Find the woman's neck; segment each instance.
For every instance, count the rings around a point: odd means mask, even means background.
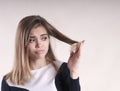
[[[42,59],[38,59],[30,60],[30,64],[31,70],[39,69],[40,68],[50,63],[44,58],[40,58]]]

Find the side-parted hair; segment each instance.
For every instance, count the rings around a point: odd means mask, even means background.
[[[13,84],[20,85],[24,85],[25,83],[26,82],[33,77],[31,73],[30,64],[30,62],[28,54],[28,46],[27,48],[28,43],[29,35],[32,29],[32,28],[36,28],[37,27],[42,26],[46,29],[49,36],[52,36],[58,39],[59,40],[71,45],[71,44],[76,43],[78,42],[76,41],[75,41],[69,38],[60,32],[54,27],[49,23],[42,17],[38,15],[31,15],[33,16],[28,16],[24,18],[19,22],[16,34],[15,43],[15,56],[14,60],[15,59],[13,68],[11,72],[6,75],[6,79],[10,79],[10,80]],[[57,68],[53,62],[54,61],[56,61],[56,58],[52,50],[51,45],[50,43],[49,48],[48,53],[47,53],[45,57],[46,57],[46,60],[50,61],[52,63],[56,70],[57,70]]]

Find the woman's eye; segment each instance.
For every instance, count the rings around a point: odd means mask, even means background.
[[[48,39],[48,37],[46,36],[44,36],[40,38],[42,39],[40,40],[44,41]]]
[[[35,39],[29,39],[29,43],[31,43],[35,42]]]

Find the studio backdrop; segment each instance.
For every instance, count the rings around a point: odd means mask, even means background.
[[[81,61],[80,66],[80,77],[81,91],[120,91],[120,87],[119,89],[120,83],[120,1],[113,0],[57,0],[0,0],[0,59],[0,85],[1,87],[1,82],[4,75],[8,73],[12,68],[14,60],[14,55],[15,35],[17,26],[19,21],[24,17],[30,15],[39,15],[45,18],[46,19],[61,32],[66,35],[73,39],[78,41],[85,40],[84,46],[82,48],[81,58],[80,61]],[[52,39],[53,43],[52,45],[55,50],[54,52],[57,57],[60,61],[67,62],[70,52],[70,46],[54,38]]]

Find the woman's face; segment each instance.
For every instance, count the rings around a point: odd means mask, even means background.
[[[49,39],[48,34],[46,30],[43,26],[38,26],[40,27],[34,28],[32,29],[30,33],[28,43],[28,47],[29,55],[30,59],[34,59],[45,58],[46,53],[47,54],[49,47]]]

